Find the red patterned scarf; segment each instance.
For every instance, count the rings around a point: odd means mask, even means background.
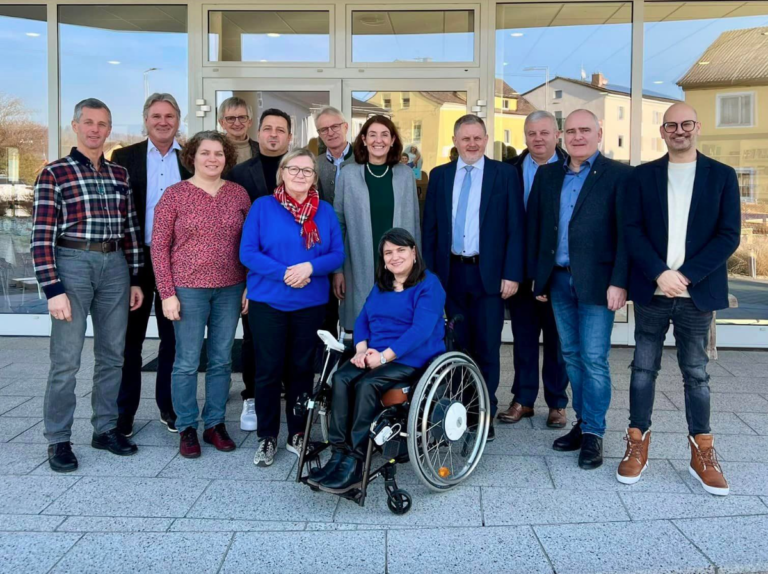
[[[316,243],[321,243],[318,229],[314,221],[314,217],[317,212],[320,199],[315,186],[311,186],[306,199],[301,205],[287,193],[283,184],[280,184],[276,189],[274,193],[275,198],[292,214],[296,222],[301,225],[301,231],[300,235],[305,237],[306,247],[309,251]]]

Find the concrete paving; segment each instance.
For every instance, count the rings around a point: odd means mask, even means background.
[[[153,396],[153,373],[146,373],[134,438],[140,449],[136,456],[121,458],[90,448],[90,398],[93,361],[91,341],[87,341],[77,388],[78,403],[72,438],[81,468],[69,475],[57,475],[48,468],[42,421],[42,403],[48,364],[47,345],[40,339],[0,338],[0,573],[95,572],[265,572],[429,573],[434,572],[607,573],[654,572],[768,572],[768,352],[721,351],[719,360],[711,365],[712,424],[720,460],[731,485],[731,495],[722,499],[707,495],[689,474],[682,382],[673,350],[665,350],[657,386],[649,469],[638,484],[625,487],[614,478],[624,448],[623,431],[627,422],[630,349],[612,349],[613,397],[605,440],[606,464],[595,472],[578,469],[575,454],[554,452],[550,443],[563,432],[546,429],[546,406],[541,397],[534,417],[511,426],[496,424],[497,440],[489,446],[474,476],[465,484],[447,493],[428,493],[407,464],[398,470],[399,484],[413,495],[413,509],[405,516],[394,516],[387,508],[382,484],[373,484],[365,507],[294,484],[296,457],[284,450],[285,425],[275,464],[266,470],[252,465],[256,436],[239,430],[241,377],[234,375],[226,419],[238,451],[223,454],[204,444],[202,458],[189,461],[178,456],[178,438],[159,423]],[[510,346],[503,347],[500,405],[508,404],[513,370]],[[157,341],[147,342],[146,360],[155,356]],[[198,399],[204,397],[202,375]]]

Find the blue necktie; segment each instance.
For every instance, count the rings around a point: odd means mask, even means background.
[[[455,219],[453,237],[453,252],[459,255],[463,253],[464,249],[464,239],[468,206],[469,199],[472,182],[471,176],[471,172],[475,167],[468,165],[463,167],[467,172],[461,188]]]

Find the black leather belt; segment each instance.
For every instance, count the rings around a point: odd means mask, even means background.
[[[73,240],[64,238],[59,238],[57,242],[57,246],[73,249],[105,253],[114,252],[121,248],[121,241],[94,242]]]
[[[479,255],[469,256],[470,257],[458,255],[452,253],[451,258],[452,260],[466,264],[471,264],[475,265],[479,264]]]

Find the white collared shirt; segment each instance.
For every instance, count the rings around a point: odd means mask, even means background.
[[[480,209],[484,163],[485,158],[481,157],[473,166],[471,173],[471,182],[470,194],[467,206],[467,217],[465,225],[464,250],[460,255],[469,257],[479,254],[479,243]],[[455,220],[462,186],[468,171],[464,169],[467,164],[459,157],[457,164],[456,174],[453,187],[452,206],[452,215],[453,227],[455,230]]]
[[[144,233],[145,245],[149,246],[151,242],[155,207],[161,198],[166,188],[181,181],[181,177],[178,162],[177,154],[182,148],[175,139],[173,144],[167,153],[163,156],[152,141],[148,138],[147,157],[147,188]]]

